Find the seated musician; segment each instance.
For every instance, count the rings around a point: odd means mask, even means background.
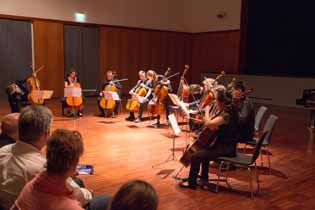
[[[173,90],[172,89],[171,83],[169,79],[163,77],[161,78],[157,78],[157,83],[163,86],[167,87],[168,93],[172,93]],[[170,113],[170,104],[171,102],[168,95],[167,95],[164,100],[163,102],[165,114],[167,120]],[[161,115],[159,114],[158,113],[156,117],[157,121],[152,126],[156,128],[158,128],[160,125],[160,121]],[[168,121],[165,123],[168,124]]]
[[[102,91],[103,91],[107,85],[115,85],[115,86],[117,89],[118,96],[120,93],[122,86],[120,82],[115,79],[114,72],[112,70],[108,70],[106,73],[106,80],[104,82],[102,87]],[[104,95],[101,91],[100,96],[102,96],[98,98],[98,107],[103,116],[111,115],[113,117],[118,114],[119,104],[120,103],[116,103],[114,108],[113,113],[106,113],[104,109],[101,107],[99,102]]]
[[[147,90],[147,94],[145,96],[144,95],[145,101],[148,101],[152,91],[152,85],[155,79],[155,73],[153,70],[149,70],[147,73],[147,74],[142,70],[140,71],[139,72],[139,79],[137,83],[129,92],[131,94],[135,92],[137,88],[141,86],[143,87]],[[136,123],[141,122],[142,118],[142,115],[145,107],[145,103],[140,103],[140,108],[139,106],[138,115],[136,119],[134,113],[135,112],[130,112],[129,118],[128,116],[126,119],[128,121],[135,121]]]
[[[71,69],[67,74],[64,84],[65,89],[66,88],[69,87],[76,87],[78,83],[79,85],[80,83],[79,84],[79,79],[77,73],[74,69]],[[83,102],[79,107],[77,113],[78,116],[81,117],[83,116]],[[67,105],[66,100],[64,97],[63,102],[63,103],[66,107]]]
[[[22,80],[17,80],[13,83],[7,86],[6,91],[6,92],[8,96],[8,100],[11,110],[12,113],[16,112],[20,112],[20,110],[22,106],[27,104],[28,102],[28,98],[29,88],[27,84],[27,78],[26,78]],[[27,67],[26,71],[30,74],[33,72],[32,67],[32,63],[29,63],[28,67]]]
[[[242,143],[248,140],[252,140],[254,136],[255,114],[253,102],[244,94],[246,89],[245,88],[244,83],[241,81],[237,81],[232,83],[231,88],[231,92],[233,99],[233,105],[234,105],[236,110],[237,110],[239,121],[239,127],[240,137],[239,142]]]
[[[189,126],[191,130],[192,131],[197,132],[202,128],[202,124],[199,122],[196,123],[194,119],[196,114],[198,115],[199,114],[203,112],[203,108],[208,104],[208,100],[207,99],[214,90],[218,85],[217,81],[215,79],[211,78],[206,78],[203,82],[203,87],[200,88],[200,92],[196,94],[198,96],[194,98],[194,102],[190,103],[189,104],[189,108],[191,111],[191,119],[189,119]]]
[[[197,151],[192,155],[190,171],[188,180],[180,183],[180,187],[196,189],[197,184],[197,180],[201,164],[201,178],[204,182],[208,180],[209,164],[210,161],[215,161],[217,157],[222,156],[229,156],[233,157],[236,153],[236,144],[238,137],[237,116],[231,105],[231,96],[226,90],[224,86],[219,85],[215,89],[215,97],[216,99],[212,106],[207,105],[205,109],[205,125],[213,132],[215,132],[216,139],[213,141],[210,139],[208,146],[203,149]],[[207,132],[210,130],[206,130]]]

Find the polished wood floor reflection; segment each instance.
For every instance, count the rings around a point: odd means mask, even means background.
[[[172,178],[181,165],[175,161],[166,163],[153,168],[152,167],[168,158],[172,144],[171,131],[167,128],[156,129],[147,127],[148,121],[137,124],[123,121],[127,114],[121,114],[115,118],[102,118],[97,116],[96,104],[94,100],[88,99],[86,104],[85,117],[76,120],[60,117],[60,105],[58,101],[49,102],[47,106],[52,109],[55,115],[53,128],[66,128],[79,130],[84,135],[85,153],[80,162],[94,165],[95,171],[94,175],[81,176],[84,180],[87,187],[94,190],[96,194],[114,194],[121,185],[128,180],[135,179],[142,179],[152,183],[158,192],[160,201],[159,210],[186,210],[190,209],[207,210],[241,209],[296,210],[306,210],[315,209],[315,166],[314,162],[315,158],[313,141],[310,140],[310,133],[307,128],[308,120],[308,111],[301,109],[268,106],[268,114],[273,113],[280,117],[275,129],[270,147],[272,171],[270,176],[266,167],[259,167],[261,191],[254,199],[250,199],[248,180],[246,170],[234,171],[230,173],[230,183],[233,190],[228,189],[223,183],[219,193],[203,190],[191,190],[179,188],[176,181]],[[186,141],[186,134],[182,133],[176,140],[176,148],[184,148]],[[1,103],[0,114],[3,115],[9,111],[7,103]],[[189,170],[185,169],[181,175],[186,176]],[[176,152],[176,157],[180,158],[181,152]]]

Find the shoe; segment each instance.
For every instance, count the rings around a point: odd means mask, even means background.
[[[192,185],[188,183],[190,182],[186,181],[185,182],[181,182],[179,185],[179,187],[184,188],[194,189],[195,190],[196,189],[196,185]]]
[[[140,123],[142,121],[141,118],[137,118],[134,122],[136,123]]]
[[[78,115],[79,117],[83,117],[83,113],[81,112],[79,112]]]
[[[127,121],[134,121],[136,119],[134,117],[130,116],[125,119]]]
[[[160,127],[160,123],[158,122],[159,123],[154,123],[150,126],[154,128],[159,128]]]
[[[113,112],[111,116],[112,118],[116,118],[116,116],[114,112]]]
[[[201,182],[208,182],[209,178],[207,177],[203,177],[205,176],[198,175],[198,180],[199,178]]]

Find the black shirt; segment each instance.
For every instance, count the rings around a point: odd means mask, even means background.
[[[216,132],[217,139],[216,140],[216,144],[224,144],[232,146],[236,148],[236,145],[239,138],[238,127],[238,118],[236,110],[232,107],[231,106],[227,107],[216,116],[220,116],[224,119],[225,123],[223,125],[219,126],[217,131]]]
[[[245,97],[244,97],[237,101],[237,102],[233,104],[238,114],[238,119],[240,140],[241,142],[245,140],[250,140],[252,139],[254,135],[255,115],[254,106],[252,102],[249,98]]]

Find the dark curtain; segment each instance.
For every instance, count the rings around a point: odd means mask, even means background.
[[[80,81],[82,88],[87,89],[93,89],[97,88],[99,68],[99,29],[95,27],[75,26],[69,25],[65,25],[64,28],[65,66],[65,75],[73,67],[78,73]]]
[[[32,61],[32,43],[31,22],[25,21],[20,21],[5,19],[0,19],[0,73],[1,71],[0,80],[0,98],[2,99],[6,97],[5,90],[6,86],[16,80],[21,80],[26,78],[30,73],[27,69],[28,64]]]
[[[314,59],[315,39],[315,28],[313,27],[315,15],[312,1],[305,1],[301,2],[280,0],[276,1],[267,0],[263,1],[259,0],[244,0],[243,9],[246,5],[246,13],[247,17],[245,27],[247,28],[242,28],[245,33],[245,41],[246,41],[244,62],[242,64],[242,73],[251,74],[308,77],[315,77],[315,64]]]

